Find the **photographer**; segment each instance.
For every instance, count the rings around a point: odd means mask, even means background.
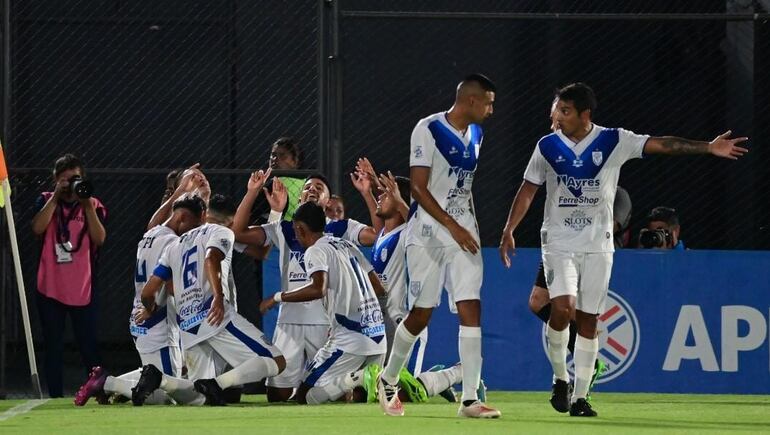
[[[639,248],[647,248],[685,250],[684,242],[679,239],[680,231],[680,225],[678,216],[674,208],[660,206],[653,208],[647,217],[647,226],[639,232]]]
[[[45,372],[50,397],[63,397],[63,348],[65,316],[69,315],[72,322],[74,334],[87,372],[91,367],[100,365],[96,339],[96,298],[93,284],[94,268],[99,248],[105,241],[106,233],[103,225],[107,211],[99,200],[91,196],[93,186],[85,178],[82,162],[72,154],[66,154],[56,160],[53,172],[55,187],[53,192],[43,192],[37,201],[35,207],[37,211],[32,221],[32,231],[42,242],[37,281],[37,300],[46,347]]]

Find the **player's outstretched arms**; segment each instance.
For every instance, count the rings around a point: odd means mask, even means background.
[[[288,191],[279,178],[274,177],[271,191],[264,187],[262,189],[271,208],[271,213],[275,212],[281,215],[285,209],[288,202]],[[269,173],[265,176],[269,176]]]
[[[509,268],[511,264],[509,253],[515,256],[515,242],[513,237],[513,233],[527,212],[539,187],[537,184],[524,180],[521,185],[512,203],[508,218],[502,234],[499,250],[501,260],[506,268]]]
[[[378,183],[377,177],[373,173],[373,168],[367,159],[359,158],[356,168],[356,171],[350,174],[352,184],[359,192],[363,198],[369,212],[372,225],[372,231],[375,235],[381,230],[384,225],[384,221],[376,215],[377,202],[372,190],[372,187]],[[365,244],[359,237],[359,241],[367,247],[371,244]]]
[[[449,231],[453,238],[463,250],[476,254],[480,249],[479,244],[470,232],[455,221],[438,203],[428,189],[428,184],[431,168],[420,166],[412,166],[410,169],[411,191],[412,196],[424,210]]]
[[[248,245],[263,246],[265,241],[266,237],[263,229],[258,226],[249,227],[249,222],[253,205],[256,198],[263,187],[265,182],[270,175],[271,169],[265,171],[260,170],[252,173],[247,184],[247,191],[238,207],[234,216],[231,229],[235,235],[235,240]]]
[[[732,132],[728,131],[718,136],[710,142],[700,141],[671,136],[657,137],[650,137],[647,141],[644,147],[644,154],[651,154],[686,155],[691,154],[711,154],[718,157],[736,160],[749,151],[745,148],[737,145],[748,140],[748,137],[729,138]]]
[[[383,191],[385,194],[390,196],[397,204],[398,210],[405,222],[408,221],[409,206],[408,206],[407,202],[410,198],[402,198],[397,182],[390,170],[387,174],[380,174],[379,179],[379,189]]]

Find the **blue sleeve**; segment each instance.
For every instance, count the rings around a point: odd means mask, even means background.
[[[160,265],[157,265],[153,272],[153,275],[158,277],[165,281],[166,281],[170,280],[172,276],[172,272],[170,268],[166,266],[162,265],[158,264]]]

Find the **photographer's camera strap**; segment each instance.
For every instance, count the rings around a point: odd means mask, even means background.
[[[81,209],[80,203],[76,203],[71,208],[69,212],[65,216],[64,206],[60,204],[56,208],[58,226],[56,235],[57,243],[67,252],[77,252],[81,248],[84,237],[88,230],[87,224],[84,217],[83,226],[78,236],[77,243],[76,245],[71,245],[70,240],[71,242],[69,224],[71,222]]]

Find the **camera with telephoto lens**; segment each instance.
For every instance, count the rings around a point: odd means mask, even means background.
[[[70,184],[70,188],[76,195],[78,197],[82,199],[90,198],[93,193],[93,184],[88,180],[78,175],[74,175],[68,180]]]
[[[645,228],[639,232],[639,246],[646,249],[657,248],[665,248],[673,241],[672,234],[668,229],[661,228],[652,230]]]

